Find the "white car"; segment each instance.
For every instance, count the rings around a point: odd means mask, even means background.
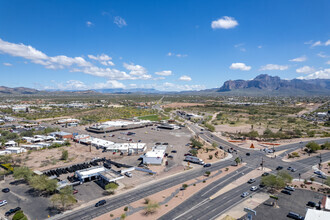
[[[258,186],[252,186],[250,190],[253,191],[254,191],[258,190]]]
[[[0,200],[0,207],[6,205],[7,203],[7,201],[5,200]]]
[[[132,173],[128,172],[126,172],[125,175],[130,178],[132,177]]]
[[[243,192],[245,193],[241,194],[241,197],[244,198],[248,196],[250,194],[247,192]]]
[[[291,191],[295,191],[295,188],[290,186],[286,186],[285,189]]]

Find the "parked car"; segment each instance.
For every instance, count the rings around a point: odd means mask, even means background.
[[[172,150],[171,153],[177,153],[177,151],[176,150]]]
[[[287,170],[291,170],[292,168],[290,165],[287,169]]]
[[[326,176],[322,174],[317,176],[322,179],[327,179],[327,176]]]
[[[282,170],[284,168],[281,166],[279,166],[275,169],[278,170]]]
[[[3,191],[2,192],[6,193],[10,192],[10,189],[9,188],[5,188],[1,190]]]
[[[307,206],[314,207],[316,206],[316,203],[311,201],[307,201],[309,202],[305,205]]]
[[[98,207],[103,205],[106,204],[106,200],[101,200],[95,204],[95,207]]]
[[[253,186],[249,189],[252,191],[254,191],[258,190],[259,187],[257,186]]]
[[[293,212],[289,212],[287,216],[287,217],[297,220],[302,220],[305,218],[303,217],[298,214]]]
[[[323,173],[319,170],[314,171],[314,173],[318,175],[323,175]]]
[[[241,194],[241,197],[244,198],[248,196],[250,194],[247,192],[245,192]]]
[[[265,172],[261,175],[264,176],[268,176],[270,174],[267,172]]]
[[[250,156],[250,155],[249,151],[247,154],[246,152],[246,156]]]
[[[128,172],[126,172],[125,175],[126,176],[130,178],[132,177],[132,173]]]
[[[184,156],[193,156],[193,155],[189,153],[185,153],[187,154],[184,154]]]
[[[6,205],[7,203],[7,201],[5,200],[0,200],[0,207]]]
[[[16,212],[22,209],[19,207],[14,208],[16,209],[11,209],[5,213],[5,217],[6,215],[7,217]]]
[[[281,192],[288,195],[291,195],[291,192],[287,190],[282,190]]]
[[[256,180],[255,179],[251,179],[247,182],[250,184],[254,183]]]
[[[296,172],[298,170],[294,168],[293,169],[292,167],[291,172]]]
[[[211,164],[209,163],[206,164],[205,163],[203,167],[211,167]]]
[[[173,159],[173,155],[168,155],[167,158]]]
[[[290,186],[287,186],[283,189],[290,191],[295,191],[295,188]]]

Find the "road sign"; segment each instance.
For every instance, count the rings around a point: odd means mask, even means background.
[[[254,214],[255,215],[256,215],[256,211],[252,209],[248,208],[244,208],[244,211],[250,213]]]

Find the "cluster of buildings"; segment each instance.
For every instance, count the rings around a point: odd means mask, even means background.
[[[126,121],[122,120],[120,121],[110,121],[104,122],[100,124],[95,124],[85,129],[88,131],[98,133],[102,133],[121,130],[126,130],[140,128],[153,125],[153,124],[151,121],[147,120],[138,120]]]
[[[144,152],[148,146],[144,143],[117,143],[110,141],[98,138],[95,138],[88,135],[82,134],[74,137],[74,141],[75,141],[82,144],[91,145],[97,148],[101,148],[105,151],[118,152],[128,153],[129,154],[133,153]]]
[[[18,145],[18,143],[12,140],[5,143],[4,146],[4,150],[0,150],[0,155],[13,154],[17,154],[25,152],[28,150],[37,150],[50,147],[54,144],[58,144],[62,145],[65,144],[65,140],[68,139],[72,138],[72,134],[64,132],[54,132],[48,135],[35,135],[32,137],[22,137],[22,138],[26,143]]]
[[[178,116],[184,118],[188,120],[196,119],[198,119],[196,120],[203,119],[203,116],[198,115],[193,113],[188,113],[184,111],[178,111],[176,112]]]
[[[302,118],[309,121],[313,121],[317,122],[317,121],[321,122],[325,122],[330,120],[330,112],[328,111],[324,111],[326,112],[315,112],[311,114],[305,115],[306,114],[302,115],[301,114],[301,118]]]

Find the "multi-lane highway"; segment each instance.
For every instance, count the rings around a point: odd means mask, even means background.
[[[289,163],[284,162],[279,158],[269,158],[262,151],[239,148],[235,145],[220,138],[207,131],[202,132],[198,126],[190,124],[189,127],[202,138],[221,145],[224,149],[233,148],[237,150],[237,153],[234,153],[233,158],[238,157],[248,164],[244,167],[240,168],[239,172],[234,172],[227,175],[214,182],[194,195],[174,209],[159,219],[213,219],[235,204],[243,200],[240,196],[243,192],[248,191],[251,185],[247,184],[243,184],[211,200],[210,196],[216,193],[223,187],[241,177],[241,173],[248,173],[259,166],[263,160],[264,166],[274,170],[278,166],[288,167],[289,165],[296,168],[298,172],[292,173],[296,178],[299,173],[303,173],[311,169],[311,167],[319,162],[319,158],[315,157],[311,157],[300,161]],[[133,202],[144,198],[153,194],[203,175],[206,170],[213,171],[217,171],[234,163],[232,159],[216,163],[208,168],[198,168],[167,178],[150,183],[144,186],[119,195],[107,200],[107,204],[101,207],[88,206],[88,207],[53,217],[53,219],[91,219]],[[277,147],[281,150],[290,149],[296,149],[301,147],[301,143]],[[330,152],[322,155],[323,161],[330,160]],[[323,143],[330,140],[330,139],[323,139],[318,142]],[[251,156],[246,156],[246,152],[250,152]]]

